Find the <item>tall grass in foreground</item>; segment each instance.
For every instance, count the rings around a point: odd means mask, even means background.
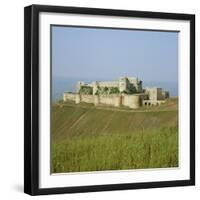
[[[65,140],[52,144],[52,173],[65,172],[77,172],[88,171],[111,170],[134,169],[154,168],[177,167],[178,165],[178,131],[176,127],[164,128],[139,132],[132,134],[112,134],[90,135],[70,137]]]

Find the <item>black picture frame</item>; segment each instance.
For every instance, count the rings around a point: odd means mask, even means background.
[[[187,14],[164,13],[158,12],[150,12],[123,10],[100,9],[92,8],[70,7],[39,5],[32,5],[24,8],[24,14],[24,192],[31,195],[39,195],[54,194],[67,193],[90,192],[131,189],[154,188],[180,186],[195,185],[195,15]],[[84,186],[73,187],[39,188],[39,106],[39,31],[39,12],[62,13],[67,13],[84,14],[97,15],[112,16],[133,17],[161,19],[180,20],[188,20],[190,23],[190,179],[188,180],[167,181],[155,182],[133,183]]]

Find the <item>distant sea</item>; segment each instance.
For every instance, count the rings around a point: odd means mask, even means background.
[[[76,86],[78,81],[84,81],[87,83],[94,81],[95,80],[87,79],[80,79],[82,78],[77,79],[73,78],[74,79],[64,78],[53,78],[52,81],[52,99],[54,102],[62,99],[64,91],[65,92],[76,92]],[[159,87],[170,92],[170,96],[178,96],[178,82],[169,82],[147,81],[143,81],[143,88],[148,87]]]

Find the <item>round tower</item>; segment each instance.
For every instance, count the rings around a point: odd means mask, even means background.
[[[98,90],[98,85],[99,85],[97,81],[93,82],[92,86],[93,84],[93,95],[95,95]]]
[[[79,104],[81,101],[81,95],[80,94],[76,94],[75,101],[76,104]]]
[[[94,105],[97,106],[100,102],[99,95],[95,95],[94,98]]]

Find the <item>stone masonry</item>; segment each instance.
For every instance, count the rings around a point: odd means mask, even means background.
[[[147,88],[143,89],[142,85],[142,81],[137,78],[133,77],[120,77],[118,81],[95,81],[91,83],[86,83],[79,81],[77,84],[77,93],[65,92],[63,95],[63,101],[69,101],[67,100],[74,101],[78,104],[82,102],[91,103],[95,105],[108,105],[118,107],[124,106],[129,107],[134,109],[138,108],[142,106],[158,106],[166,101],[167,98],[169,98],[169,92],[157,87]]]

